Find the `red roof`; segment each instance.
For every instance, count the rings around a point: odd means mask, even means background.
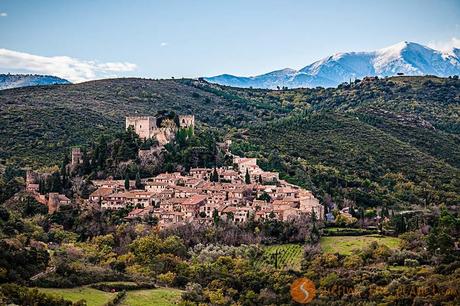
[[[182,204],[185,205],[197,205],[206,200],[207,198],[206,196],[202,195],[194,195],[191,197],[186,199]]]
[[[108,187],[101,187],[97,189],[97,190],[90,194],[90,197],[95,197],[106,196],[112,193],[113,191],[113,189]]]

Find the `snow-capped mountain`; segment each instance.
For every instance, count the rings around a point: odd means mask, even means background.
[[[401,73],[405,75],[433,75],[445,77],[460,74],[460,49],[453,49],[448,52],[435,50],[419,44],[410,42],[402,42],[395,45],[372,52],[356,52],[338,53],[315,62],[297,71],[292,69],[284,69],[252,77],[240,77],[226,74],[213,77],[205,78],[207,81],[224,85],[241,87],[272,88],[286,86],[290,88],[299,87],[314,87],[318,86],[333,87],[352,79],[368,76],[392,76]]]
[[[70,84],[70,82],[64,79],[58,77],[46,75],[17,74],[0,74],[0,90],[20,87],[41,85],[64,84]]]

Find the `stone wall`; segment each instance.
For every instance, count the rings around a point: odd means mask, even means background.
[[[147,139],[152,137],[152,135],[153,131],[157,128],[156,123],[156,119],[155,117],[147,116],[136,116],[132,117],[126,117],[126,129],[127,129],[131,126],[133,127],[135,132],[139,135],[140,138]]]
[[[194,115],[179,115],[179,124],[181,128],[187,128],[191,127],[194,128],[195,122],[195,120]]]

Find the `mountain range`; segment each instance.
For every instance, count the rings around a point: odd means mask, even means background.
[[[55,76],[45,75],[21,74],[0,74],[0,90],[14,88],[30,86],[44,85],[63,84],[70,84],[70,82],[64,79]]]
[[[285,86],[290,88],[311,87],[334,87],[344,82],[356,79],[361,79],[367,76],[374,76],[385,77],[401,74],[413,76],[432,75],[444,77],[460,74],[460,49],[456,48],[449,51],[439,51],[414,42],[401,42],[392,46],[369,52],[355,52],[337,53],[313,63],[299,70],[287,68],[252,77],[243,77],[226,74],[204,78],[210,82],[230,86],[248,88],[268,88],[272,89]]]

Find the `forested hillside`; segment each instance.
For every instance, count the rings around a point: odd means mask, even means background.
[[[313,190],[326,202],[342,203],[346,199],[356,202],[360,206],[388,206],[396,204],[418,204],[422,206],[437,203],[455,204],[460,200],[458,192],[460,188],[460,174],[459,169],[395,137],[384,130],[370,125],[356,117],[347,114],[327,113],[319,114],[296,115],[253,127],[236,136],[240,138],[233,146],[233,151],[238,154],[257,157],[265,168],[279,171],[294,183],[303,185]],[[457,145],[453,150],[459,150]]]
[[[283,106],[270,107],[263,104],[258,105],[238,96],[222,96],[197,88],[188,80],[177,80],[114,79],[96,81],[72,85],[59,85],[17,89],[0,91],[0,160],[10,159],[22,165],[31,165],[54,164],[56,157],[62,158],[64,152],[69,150],[71,146],[89,143],[102,133],[111,134],[124,128],[124,120],[126,115],[153,115],[160,110],[172,110],[179,114],[195,114],[197,120],[210,125],[220,127],[225,125],[239,127],[248,125],[254,122],[272,119],[287,113]]]
[[[124,128],[124,116],[134,114],[153,115],[160,110],[172,110],[179,114],[195,114],[198,123],[217,128],[229,138],[236,140],[233,148],[236,153],[259,156],[264,167],[279,170],[284,176],[312,189],[324,200],[331,198],[350,199],[367,206],[414,203],[425,205],[432,203],[454,204],[459,201],[460,133],[460,81],[456,78],[418,77],[396,77],[385,79],[367,79],[329,89],[319,88],[311,89],[273,90],[235,88],[210,84],[201,80],[187,80],[110,79],[71,85],[63,85],[5,90],[0,92],[0,158],[2,163],[36,167],[58,164],[64,154],[71,146],[89,144],[103,133],[110,135]]]

